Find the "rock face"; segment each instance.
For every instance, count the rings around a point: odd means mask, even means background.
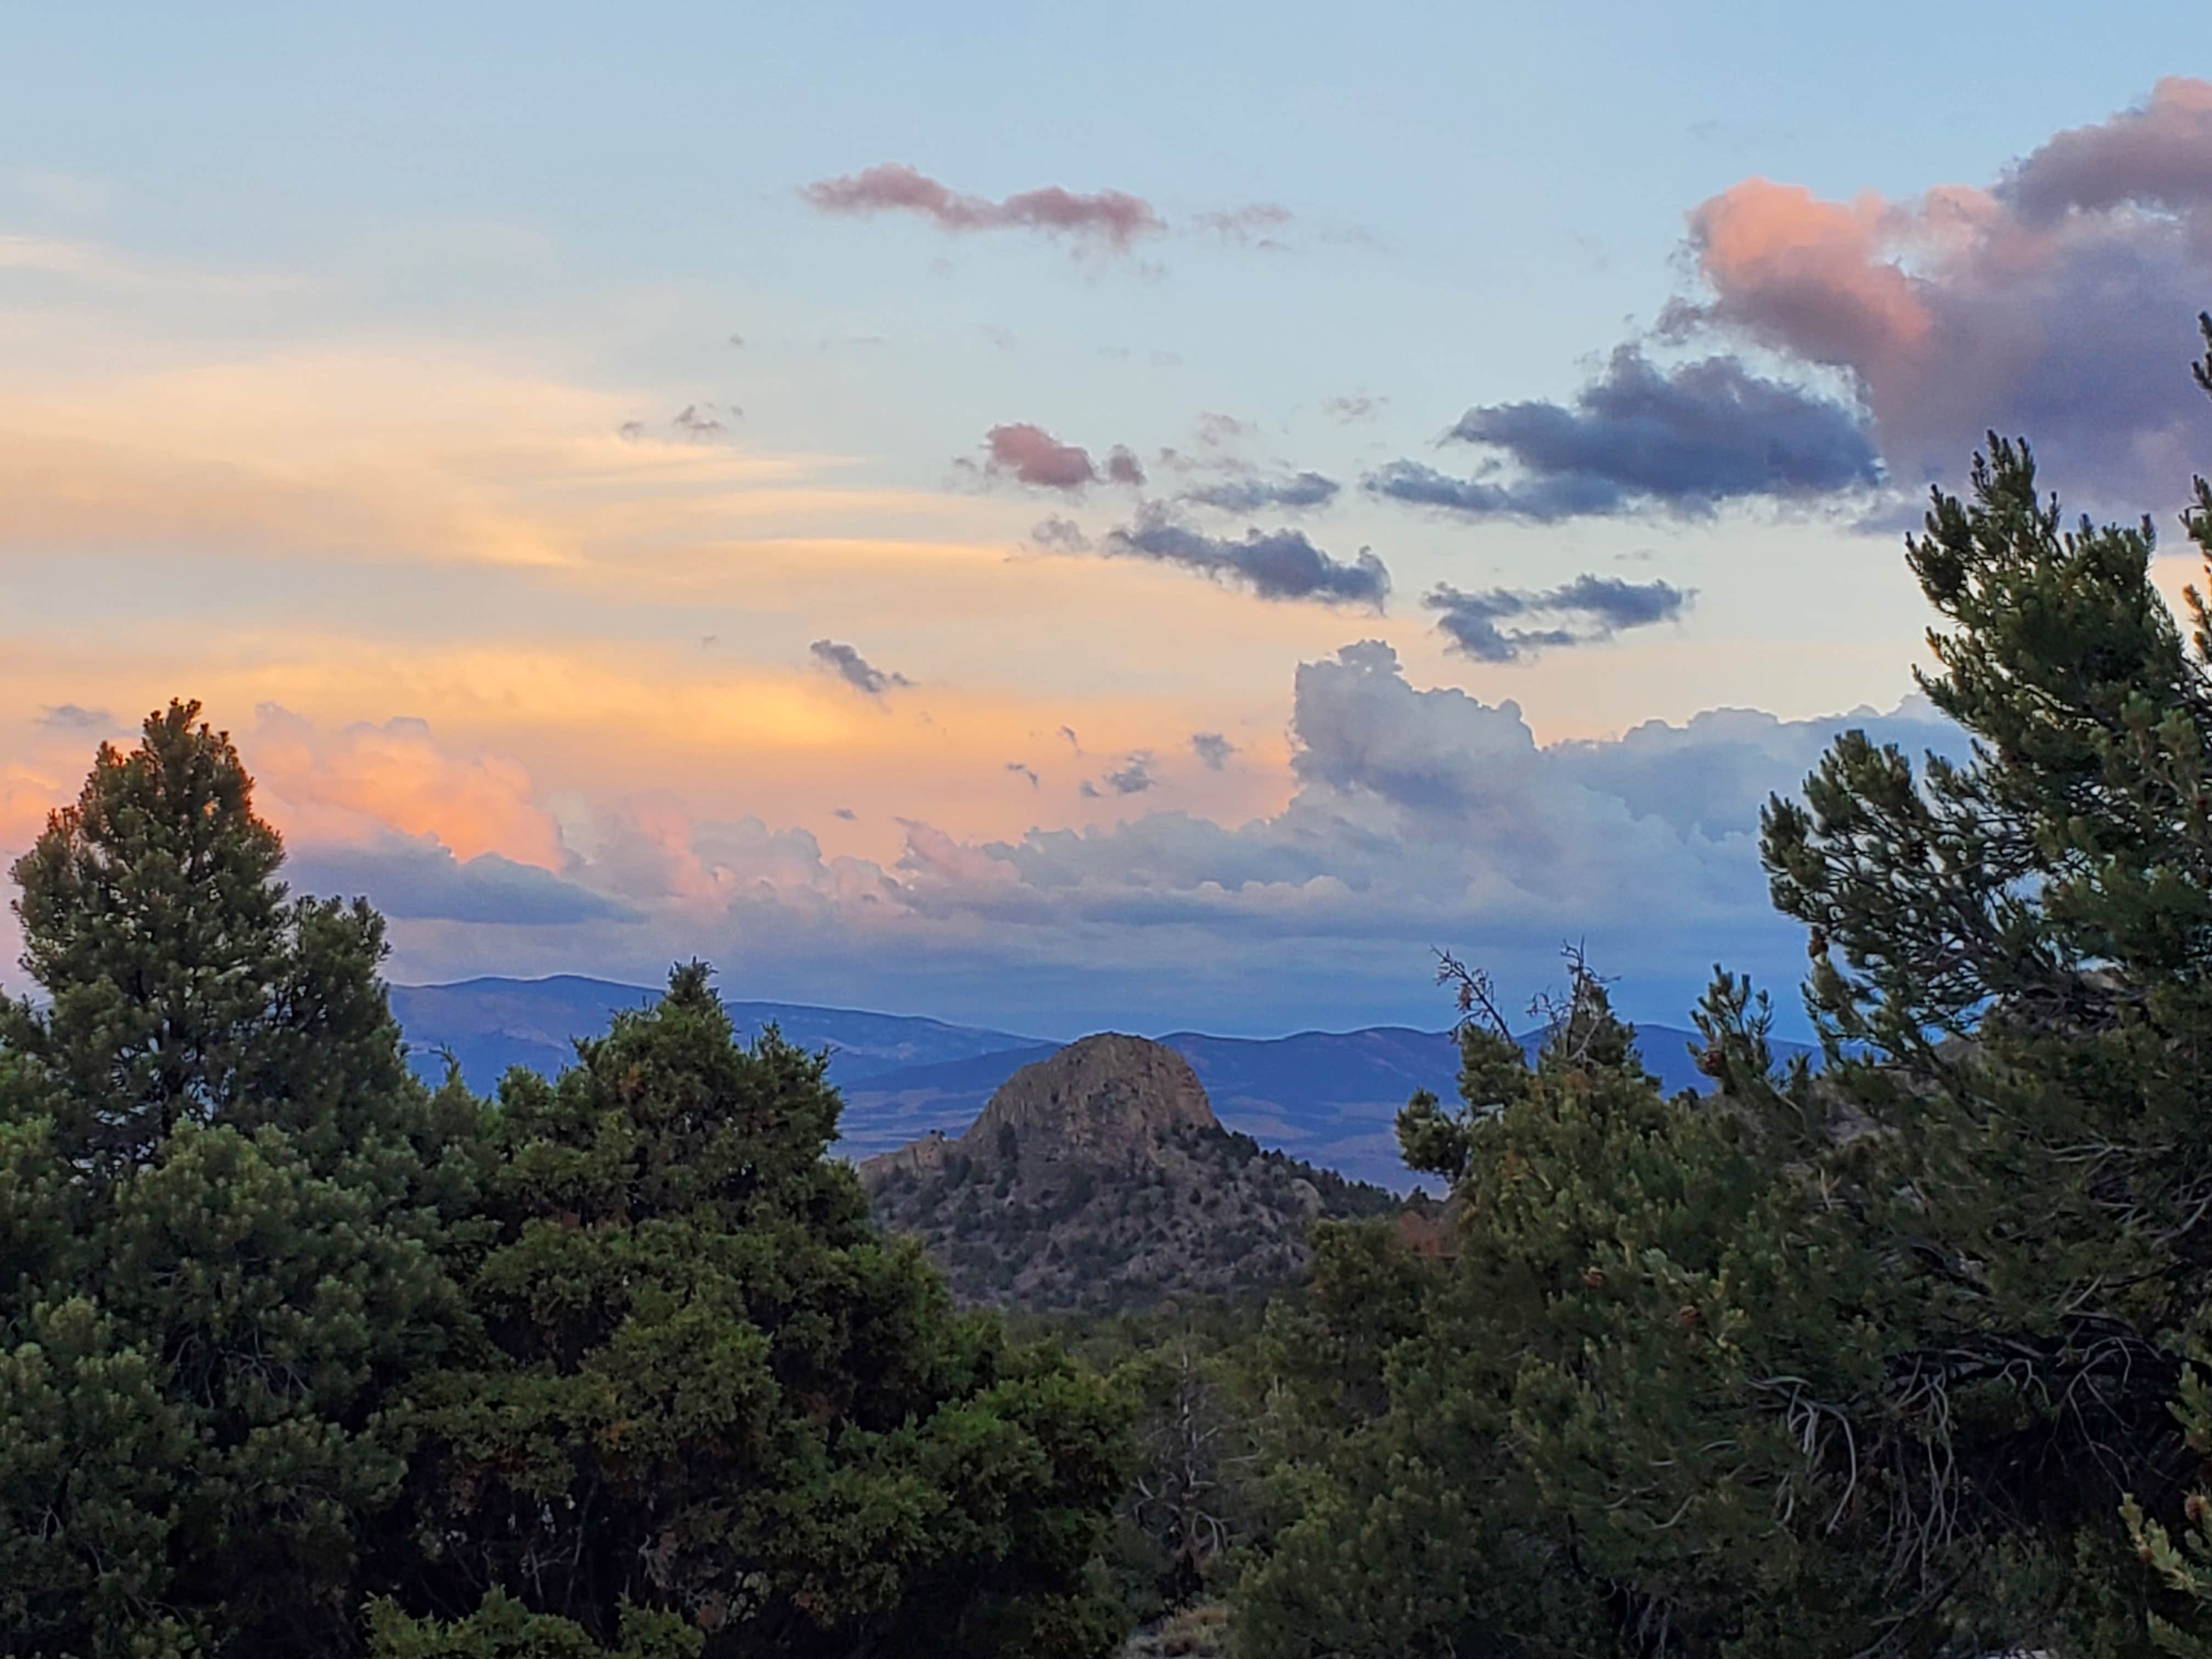
[[[1142,1038],[1109,1033],[1087,1037],[1014,1074],[957,1140],[936,1133],[858,1166],[878,1219],[887,1228],[919,1236],[945,1269],[956,1295],[965,1301],[1044,1310],[1139,1306],[1166,1297],[1225,1295],[1292,1278],[1305,1267],[1310,1224],[1321,1217],[1393,1213],[1394,1195],[1304,1164],[1222,1128],[1189,1063],[1171,1049]]]

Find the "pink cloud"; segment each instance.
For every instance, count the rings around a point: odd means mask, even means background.
[[[2121,511],[2173,501],[2203,447],[2206,410],[2188,375],[2197,313],[2212,295],[2212,82],[2167,79],[2144,106],[2058,135],[2006,172],[1992,188],[1946,185],[1900,202],[1865,192],[1846,202],[1822,199],[1804,187],[1751,179],[1704,203],[1690,215],[1690,242],[1708,297],[1669,307],[1663,326],[1676,335],[1717,330],[1846,375],[1871,414],[1891,479],[1910,485],[1958,472],[1988,428],[2033,438],[2055,486]]]
[[[854,216],[895,210],[918,214],[953,234],[1000,228],[1024,228],[1068,234],[1126,252],[1138,239],[1165,231],[1165,222],[1149,202],[1120,191],[1106,190],[1085,195],[1054,185],[1016,193],[1000,200],[955,191],[940,181],[902,163],[881,163],[854,174],[819,180],[804,187],[805,198],[823,212]]]
[[[1126,485],[1140,485],[1146,479],[1140,461],[1127,447],[1116,446],[1109,454],[1103,470],[1084,447],[1062,442],[1034,423],[1018,422],[998,425],[987,433],[986,444],[989,457],[986,470],[994,474],[1006,474],[1027,485],[1073,493],[1102,480]]]

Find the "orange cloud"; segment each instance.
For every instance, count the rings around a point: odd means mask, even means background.
[[[558,824],[538,802],[527,770],[517,761],[497,755],[453,756],[439,748],[426,721],[395,718],[378,726],[355,724],[325,738],[310,723],[278,708],[267,707],[241,745],[261,787],[263,808],[282,830],[313,840],[359,841],[372,826],[434,837],[462,861],[488,852],[557,872],[564,860]]]

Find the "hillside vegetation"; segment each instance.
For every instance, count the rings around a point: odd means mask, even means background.
[[[1189,1064],[1170,1048],[1139,1038],[1103,1033],[1018,1071],[958,1139],[933,1136],[860,1165],[877,1217],[889,1230],[921,1238],[960,1300],[1043,1312],[1140,1307],[1167,1298],[1239,1296],[1290,1282],[1305,1268],[1316,1220],[1389,1214],[1401,1207],[1395,1195],[1267,1151],[1219,1125]]]

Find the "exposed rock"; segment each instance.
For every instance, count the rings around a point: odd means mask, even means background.
[[[965,1301],[1043,1309],[1139,1305],[1173,1295],[1221,1295],[1282,1281],[1304,1269],[1310,1224],[1322,1217],[1391,1214],[1395,1196],[1267,1150],[1220,1126],[1191,1066],[1179,1054],[1146,1039],[1109,1033],[1086,1037],[1011,1077],[958,1139],[933,1134],[858,1166],[878,1219],[888,1228],[919,1236],[945,1267],[955,1294]]]

